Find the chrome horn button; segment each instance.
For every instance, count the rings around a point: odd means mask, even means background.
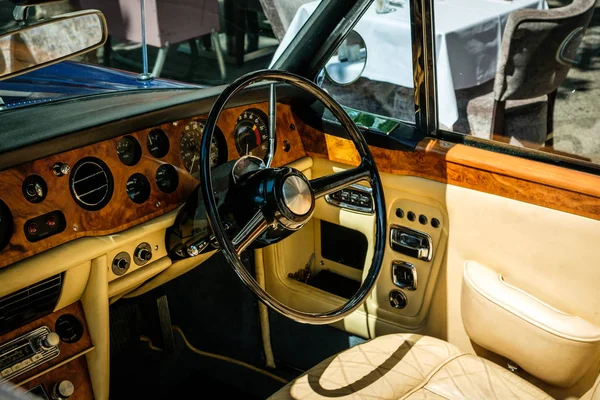
[[[297,175],[291,175],[286,177],[283,183],[282,189],[283,195],[283,201],[286,207],[293,213],[299,216],[303,216],[310,212],[313,206],[313,195],[308,182]]]

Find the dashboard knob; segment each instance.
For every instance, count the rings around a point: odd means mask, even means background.
[[[115,275],[122,275],[126,273],[130,266],[131,260],[129,253],[125,252],[121,252],[115,256],[112,262],[112,270]]]
[[[138,252],[137,257],[142,260],[147,261],[151,260],[152,256],[152,254],[150,250],[143,248],[142,248],[138,250]]]
[[[69,174],[70,170],[70,166],[68,164],[62,163],[55,163],[53,167],[53,173],[57,176],[63,176]]]
[[[26,188],[26,191],[30,198],[31,197],[45,197],[45,195],[44,191],[42,187],[39,183],[31,183],[33,184],[29,184]]]
[[[115,263],[116,267],[123,270],[128,268],[129,262],[128,260],[124,258],[119,258],[121,259],[117,259]]]
[[[147,264],[151,260],[153,256],[152,252],[152,248],[149,243],[143,242],[138,245],[134,251],[134,263],[140,266]]]
[[[55,384],[52,389],[51,394],[51,398],[54,400],[63,400],[67,399],[74,394],[75,388],[72,382],[68,380],[64,380]]]
[[[44,348],[50,348],[58,346],[60,342],[60,338],[58,334],[54,332],[50,332],[46,337],[41,340],[41,346]]]

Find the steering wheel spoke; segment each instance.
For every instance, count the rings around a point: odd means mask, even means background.
[[[232,243],[238,256],[251,244],[267,230],[270,226],[261,208],[259,209],[236,235],[233,239]]]
[[[311,180],[311,185],[315,194],[315,198],[319,198],[342,189],[352,184],[369,178],[369,169],[362,164],[358,167]]]

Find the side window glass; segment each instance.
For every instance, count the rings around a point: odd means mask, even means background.
[[[320,85],[345,107],[356,121],[372,126],[369,122],[377,123],[378,117],[387,117],[414,123],[414,113],[412,61],[412,46],[409,4],[408,0],[389,1],[377,0],[364,14],[330,60],[319,78]],[[286,45],[315,10],[319,1],[304,4],[297,10],[279,49]],[[386,121],[380,118],[380,122]]]
[[[475,1],[463,0],[436,0],[435,5],[436,55],[439,122],[440,128],[481,138],[600,163],[600,137],[597,124],[596,113],[599,98],[595,88],[600,80],[600,42],[595,0],[516,0],[510,1],[488,0]]]

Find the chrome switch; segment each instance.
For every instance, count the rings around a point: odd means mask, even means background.
[[[390,233],[390,245],[394,251],[425,261],[431,261],[433,249],[433,245],[431,237],[427,233],[420,232],[401,226],[392,226]]]
[[[392,275],[393,283],[400,288],[408,290],[413,291],[417,289],[417,273],[416,269],[414,265],[406,262],[400,261],[394,261],[392,264]]]

